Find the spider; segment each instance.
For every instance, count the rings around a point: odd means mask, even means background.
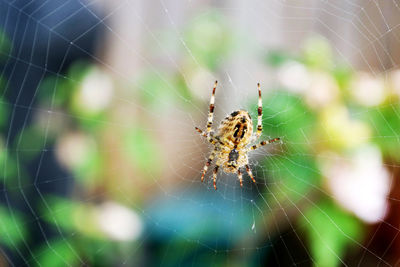
[[[257,131],[253,135],[253,123],[250,114],[245,110],[240,110],[234,111],[223,120],[221,122],[216,135],[212,129],[215,97],[215,93],[217,85],[217,81],[215,81],[210,101],[207,126],[205,132],[195,126],[196,131],[202,136],[206,138],[214,147],[207,161],[204,166],[202,173],[201,180],[203,183],[205,174],[214,158],[216,158],[216,165],[213,171],[213,181],[214,189],[217,190],[216,181],[218,171],[221,166],[224,172],[229,173],[237,173],[241,188],[243,185],[243,181],[241,168],[245,168],[252,181],[256,183],[248,162],[248,152],[259,148],[260,147],[280,140],[280,138],[276,138],[258,143],[249,147],[250,143],[258,139],[262,133],[262,102],[260,84],[257,84],[258,90],[258,116]]]

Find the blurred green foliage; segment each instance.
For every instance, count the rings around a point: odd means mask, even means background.
[[[271,180],[277,184],[270,186],[274,194],[274,202],[276,201],[284,203],[290,201],[292,204],[302,200],[310,191],[315,191],[320,184],[321,179],[320,172],[313,157],[305,154],[294,154],[278,160],[274,159],[265,160],[264,166],[266,166],[272,175]]]
[[[1,97],[0,100],[0,129],[4,129],[4,128],[7,124],[8,116],[9,118],[9,110],[7,102],[5,102]]]
[[[101,153],[97,148],[95,144],[89,141],[88,140],[87,144],[82,152],[84,154],[79,157],[83,160],[78,162],[71,168],[78,182],[85,186],[89,188],[95,185],[101,177],[101,173],[104,169],[102,164],[104,160]]]
[[[158,150],[157,146],[154,142],[155,138],[141,128],[132,128],[127,134],[124,141],[127,153],[135,166],[139,168],[142,173],[152,179],[157,178],[160,176],[163,164],[160,153]]]
[[[334,64],[333,59],[333,55],[331,47],[328,40],[324,39],[320,36],[316,36],[306,39],[306,40],[303,46],[303,54],[302,59],[305,65],[310,68],[314,68],[320,70],[331,70]]]
[[[8,37],[3,30],[0,29],[0,61],[3,61],[10,53],[12,46],[10,39]]]
[[[139,83],[140,97],[141,103],[147,106],[152,106],[150,108],[163,109],[167,107],[160,105],[160,100],[163,100],[163,103],[168,103],[171,99],[173,95],[169,87],[170,79],[169,75],[165,74],[160,77],[161,74],[157,74],[150,72],[145,72],[139,80],[138,85]]]
[[[52,106],[57,107],[65,107],[68,101],[71,97],[73,91],[74,85],[70,79],[66,77],[54,76],[50,76],[45,78],[42,82],[38,91],[39,95],[38,97],[43,107],[48,107],[48,108]]]
[[[287,92],[283,92],[279,90],[275,90],[274,92],[264,97],[263,102],[263,127],[268,130],[264,133],[268,133],[269,137],[273,137],[278,136],[282,138],[283,142],[290,139],[290,143],[295,145],[287,147],[293,153],[297,152],[299,153],[308,151],[312,148],[303,140],[306,138],[311,138],[316,127],[316,116],[305,104],[300,97]],[[255,105],[251,110],[257,110]]]
[[[290,55],[287,51],[283,50],[271,50],[266,53],[265,59],[268,65],[275,68],[281,66],[282,64],[291,60],[297,60],[294,56]]]
[[[356,245],[359,241],[362,233],[362,224],[352,216],[342,210],[335,204],[330,201],[325,200],[319,202],[318,205],[309,207],[300,218],[300,223],[305,225],[307,235],[309,239],[311,252],[313,260],[316,266],[340,266],[343,262],[342,260],[350,245]]]
[[[32,160],[41,152],[45,145],[45,139],[42,132],[38,129],[33,126],[34,125],[29,125],[21,130],[16,138],[15,138],[13,147],[19,154],[21,160],[27,162]]]
[[[73,121],[70,121],[71,126],[78,124],[83,130],[93,133],[100,129],[104,124],[98,122],[106,119],[104,111],[91,111],[81,98],[82,90],[82,85],[84,81],[93,71],[96,71],[100,68],[87,61],[78,61],[73,63],[64,76],[59,75],[46,77],[39,88],[39,100],[42,106],[46,108],[50,108],[64,110],[68,111],[73,117]]]
[[[13,178],[17,176],[17,168],[16,163],[14,157],[10,157],[9,152],[4,148],[3,144],[0,144],[0,168],[2,171],[2,178],[1,182],[4,182],[6,185]]]
[[[363,119],[371,124],[373,129],[375,138],[373,140],[381,149],[381,150],[384,155],[389,161],[400,162],[400,138],[399,134],[400,124],[400,105],[397,103],[393,103],[389,104],[386,104],[376,108],[369,110],[365,114]]]
[[[130,258],[129,254],[134,242],[123,242],[113,241],[108,238],[100,228],[98,221],[98,208],[95,204],[78,200],[73,200],[51,195],[45,196],[46,202],[41,204],[41,214],[45,214],[43,220],[52,225],[63,234],[63,238],[52,239],[48,240],[48,244],[44,245],[35,252],[35,257],[40,267],[49,263],[52,266],[77,265],[82,263],[82,259],[94,266],[108,266],[119,257],[123,257],[123,262],[130,263]]]
[[[190,23],[188,25],[185,34],[185,38],[188,48],[191,52],[193,58],[200,63],[212,71],[216,71],[219,64],[220,64],[219,59],[227,55],[230,51],[232,47],[232,30],[226,23],[223,16],[217,11],[209,11],[205,14],[198,17]]]
[[[337,63],[335,66],[332,70],[332,74],[331,74],[335,79],[344,96],[342,100],[343,101],[347,102],[348,92],[347,92],[349,88],[352,77],[353,79],[354,74],[350,67],[344,64]]]
[[[51,196],[46,196],[46,205],[42,205],[41,213],[45,215],[44,219],[48,222],[62,229],[66,232],[71,233],[77,232],[87,238],[94,240],[105,241],[107,240],[104,234],[99,229],[96,222],[96,212],[94,206],[89,203],[86,203],[75,200],[67,199],[61,197]]]
[[[400,119],[399,98],[395,96],[377,106],[364,106],[353,96],[354,79],[358,74],[348,66],[334,60],[331,46],[327,40],[319,37],[312,37],[304,43],[301,54],[296,56],[281,50],[268,51],[265,61],[277,73],[283,69],[286,63],[296,62],[306,70],[307,79],[313,79],[315,74],[333,78],[334,83],[324,84],[317,89],[326,90],[330,88],[338,88],[337,95],[328,102],[315,103],[312,96],[319,93],[308,89],[278,88],[263,97],[263,123],[265,139],[279,136],[283,141],[280,154],[276,149],[271,150],[275,156],[266,158],[263,162],[263,169],[269,170],[268,179],[272,182],[266,193],[269,202],[267,209],[275,209],[271,205],[275,205],[281,208],[303,207],[305,203],[311,203],[298,218],[298,223],[303,225],[308,239],[311,255],[315,266],[339,266],[349,249],[362,242],[364,234],[364,226],[355,215],[344,209],[332,198],[324,185],[325,179],[319,157],[321,153],[339,154],[346,158],[346,153],[362,145],[375,144],[379,146],[383,155],[387,160],[399,163],[400,144],[399,139]],[[346,133],[355,129],[365,136],[350,136]],[[355,138],[359,139],[350,146],[346,143]],[[331,127],[336,132],[329,132],[327,125]],[[366,134],[372,129],[371,139]],[[255,109],[256,104],[252,104],[251,110]],[[342,115],[335,112],[343,112]]]
[[[3,129],[7,123],[7,119],[9,115],[9,105],[5,99],[4,98],[5,93],[6,81],[2,75],[1,73],[0,75],[0,130],[4,130]],[[0,63],[5,60],[6,56],[9,54],[11,47],[11,43],[9,39],[1,29],[0,30]]]
[[[0,243],[5,245],[11,249],[17,248],[20,244],[26,240],[28,231],[27,230],[27,222],[23,215],[17,211],[8,209],[2,205],[0,205]]]
[[[65,266],[67,265],[72,266],[76,266],[80,264],[80,259],[72,244],[68,240],[62,239],[56,240],[50,240],[48,244],[43,245],[35,257],[36,266]]]

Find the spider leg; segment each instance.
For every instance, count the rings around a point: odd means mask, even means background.
[[[259,83],[257,84],[258,90],[258,96],[259,94],[258,101],[258,119],[257,126],[256,137],[257,139],[261,136],[262,132],[262,101],[260,85]]]
[[[214,189],[217,190],[216,183],[216,179],[219,167],[220,166],[216,165],[213,171],[213,181]]]
[[[256,180],[255,180],[251,170],[248,164],[246,164],[245,167],[247,172],[251,178],[254,183],[256,184]]]
[[[238,173],[237,171],[239,182],[240,182],[240,186],[243,187],[243,183],[242,172],[241,173],[240,169],[238,169]]]
[[[217,138],[213,138],[212,134],[210,133],[209,135],[197,127],[195,127],[195,130],[202,136],[206,138],[207,138],[207,139],[210,143],[214,144],[214,145],[218,143],[222,145],[224,144]]]
[[[258,144],[251,146],[249,150],[255,150],[262,146],[275,142],[280,140],[280,138],[274,138],[274,139],[263,141],[262,141]]]
[[[203,170],[201,178],[201,182],[205,181],[204,180],[204,178],[206,171],[207,171],[209,166],[211,165],[211,163],[215,156],[215,150],[213,150],[210,155],[208,159],[203,168]]]
[[[209,110],[207,126],[207,133],[208,135],[211,131],[211,128],[213,121],[214,106],[215,98],[215,93],[217,85],[217,81],[216,80],[213,88],[212,95],[210,101]]]

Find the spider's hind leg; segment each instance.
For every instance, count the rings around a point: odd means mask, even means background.
[[[245,165],[246,170],[253,182],[254,183],[256,184],[256,181],[248,164]]]
[[[242,171],[241,173],[240,169],[238,169],[237,173],[241,188],[242,186],[243,188],[243,184]]]

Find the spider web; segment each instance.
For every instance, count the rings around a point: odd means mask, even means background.
[[[276,265],[393,265],[397,263],[399,220],[394,214],[398,205],[399,127],[400,116],[398,96],[400,9],[398,1],[239,1],[215,3],[161,1],[149,3],[142,1],[70,1],[2,1],[0,5],[2,34],[0,40],[1,79],[0,160],[2,181],[0,203],[0,263],[11,266],[30,265],[46,266],[55,262],[61,265],[235,265],[243,266]],[[218,80],[213,129],[228,114],[237,109],[249,110],[254,120],[257,109],[257,81],[263,85],[263,139],[280,137],[282,142],[269,145],[249,153],[250,162],[257,184],[253,184],[246,173],[242,189],[236,176],[219,171],[216,192],[212,184],[212,166],[207,173],[205,183],[200,182],[201,172],[212,147],[193,130],[195,126],[205,129],[213,80]]]

